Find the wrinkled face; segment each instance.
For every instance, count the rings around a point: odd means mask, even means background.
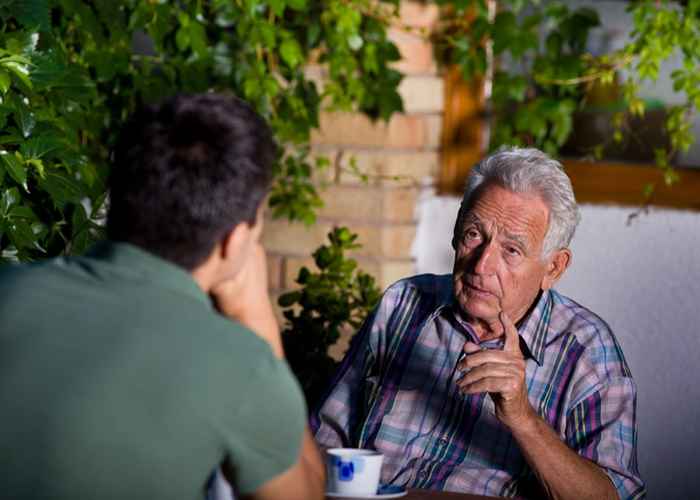
[[[516,194],[497,185],[488,185],[481,188],[480,193],[465,214],[462,226],[455,235],[455,248],[456,252],[453,276],[454,294],[467,321],[475,327],[480,335],[484,330],[500,334],[501,329],[498,315],[502,307],[512,321],[517,322],[527,311],[535,300],[541,288],[548,288],[551,284],[548,277],[548,262],[542,258],[543,241],[548,227],[548,208],[539,196]]]

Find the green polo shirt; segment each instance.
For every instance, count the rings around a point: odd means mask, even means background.
[[[299,453],[305,421],[305,408],[301,392],[286,364],[275,358],[266,343],[244,327],[216,313],[205,294],[184,270],[125,243],[102,243],[86,257],[55,259],[29,265],[0,267],[0,498],[102,499],[202,499],[207,476],[227,456],[233,465],[239,491],[249,493],[293,465]]]

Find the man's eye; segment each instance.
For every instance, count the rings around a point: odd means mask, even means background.
[[[520,249],[516,247],[512,246],[509,246],[505,248],[505,249],[508,255],[515,256],[517,256],[521,254]]]
[[[480,236],[479,232],[475,229],[470,229],[465,232],[465,239],[471,240],[476,239],[478,239]]]

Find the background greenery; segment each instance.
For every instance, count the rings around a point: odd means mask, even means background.
[[[323,108],[363,111],[373,118],[386,119],[403,109],[397,87],[403,76],[389,65],[400,57],[396,47],[387,38],[387,25],[395,20],[399,0],[194,0],[179,2],[160,0],[0,0],[0,260],[30,260],[83,250],[101,234],[108,155],[114,132],[137,105],[179,92],[198,92],[214,89],[231,91],[247,99],[270,121],[285,152],[277,164],[275,182],[270,202],[274,215],[311,224],[321,203],[313,180],[315,171],[327,167],[328,159],[309,157],[309,138]],[[589,31],[599,24],[599,14],[591,8],[569,9],[565,2],[529,0],[435,0],[444,7],[445,17],[432,37],[444,64],[457,64],[467,79],[492,76],[493,90],[488,104],[492,122],[491,147],[506,143],[534,145],[555,155],[571,134],[573,112],[584,107],[593,85],[618,85],[625,106],[612,117],[616,141],[634,117],[644,114],[645,102],[637,96],[640,82],[658,79],[660,64],[679,52],[684,64],[671,75],[675,90],[686,96],[683,103],[668,109],[666,125],[670,146],[656,150],[657,163],[665,170],[667,184],[678,180],[669,160],[693,142],[690,123],[700,103],[700,0],[676,2],[645,0],[628,3],[635,24],[630,43],[619,51],[594,57],[585,51]],[[327,68],[328,80],[321,89],[303,70],[310,59]],[[621,69],[628,78],[620,81]]]
[[[122,122],[137,105],[180,92],[203,92],[211,89],[231,91],[249,101],[271,124],[286,153],[278,160],[270,204],[275,215],[311,223],[321,202],[312,180],[314,170],[326,167],[327,159],[309,160],[309,132],[317,127],[320,104],[332,109],[358,110],[376,118],[386,118],[403,107],[396,88],[402,76],[387,65],[400,57],[395,46],[387,40],[385,25],[370,14],[362,15],[357,5],[370,9],[367,1],[331,0],[318,1],[296,0],[220,0],[177,2],[138,0],[0,0],[0,189],[0,259],[26,261],[67,253],[80,253],[101,234],[100,220],[105,202],[105,177],[109,164],[108,151]],[[328,69],[328,82],[322,90],[304,74],[304,63],[313,58]]]
[[[646,103],[639,95],[640,84],[657,80],[662,63],[680,54],[683,66],[670,74],[674,90],[682,95],[683,104],[671,106],[667,111],[664,129],[656,132],[668,135],[668,145],[660,144],[654,152],[656,163],[663,169],[666,184],[672,184],[679,179],[670,162],[677,152],[686,151],[695,140],[691,131],[692,120],[700,104],[700,75],[697,70],[700,59],[700,0],[678,2],[643,0],[629,1],[627,9],[634,24],[630,40],[622,49],[594,56],[586,51],[590,30],[600,25],[600,15],[593,7],[569,8],[567,2],[530,0],[437,0],[449,13],[435,41],[444,62],[460,66],[466,80],[488,77],[492,80],[492,93],[487,105],[491,118],[491,148],[504,144],[533,145],[555,156],[571,135],[574,113],[585,108],[590,98],[609,87],[608,93],[620,95],[619,109],[611,118],[614,129],[611,141],[622,142],[631,131],[631,125],[644,115]],[[601,157],[604,144],[591,150],[592,156]]]
[[[303,266],[296,281],[300,288],[280,296],[279,303],[285,309],[284,313],[287,323],[282,334],[285,352],[292,369],[300,381],[309,406],[313,406],[322,394],[337,367],[337,363],[328,353],[329,348],[337,342],[343,332],[352,334],[360,328],[365,318],[379,301],[380,292],[373,277],[358,269],[356,260],[346,257],[346,252],[358,248],[357,237],[348,228],[342,227],[331,231],[328,236],[329,243],[318,248],[313,254],[317,271],[313,272]]]

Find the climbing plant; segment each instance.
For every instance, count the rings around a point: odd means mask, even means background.
[[[502,144],[531,145],[556,155],[572,133],[573,114],[586,105],[586,99],[593,87],[618,85],[624,107],[611,117],[615,129],[611,139],[620,143],[631,121],[645,114],[645,102],[639,95],[640,86],[646,82],[654,82],[659,78],[661,65],[679,55],[683,64],[670,74],[674,90],[680,93],[681,104],[669,106],[663,132],[669,135],[669,145],[655,150],[656,161],[663,170],[666,184],[672,184],[679,179],[669,160],[678,152],[687,151],[695,139],[691,130],[692,120],[700,105],[700,82],[697,70],[700,60],[700,1],[639,0],[630,2],[627,9],[634,26],[624,48],[595,56],[588,52],[587,40],[592,29],[600,26],[600,16],[592,2],[587,7],[571,8],[567,2],[531,0],[437,0],[447,14],[434,38],[444,63],[458,65],[466,79],[487,78],[493,86],[487,103],[492,127],[489,147],[494,148]],[[602,146],[591,151],[596,157],[602,153]]]
[[[321,202],[312,179],[314,171],[326,167],[328,160],[310,158],[308,145],[311,131],[318,126],[321,107],[360,111],[376,119],[386,119],[403,108],[397,90],[402,75],[388,66],[400,56],[386,34],[386,25],[372,17],[373,3],[366,0],[223,0],[172,2],[141,0],[0,0],[0,260],[32,260],[67,253],[79,253],[100,236],[105,202],[105,180],[114,133],[137,105],[180,92],[230,91],[249,101],[271,124],[284,153],[278,160],[270,202],[274,215],[311,223]],[[313,61],[326,70],[325,85],[319,86],[306,72],[306,62]],[[395,8],[399,0],[384,2],[383,7]]]

